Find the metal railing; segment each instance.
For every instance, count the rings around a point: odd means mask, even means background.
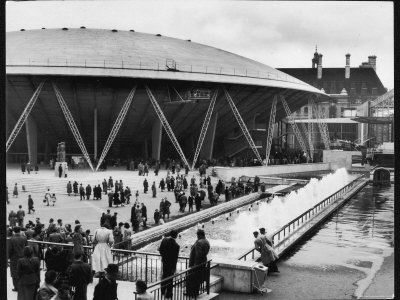
[[[162,263],[160,254],[138,251],[118,249],[110,249],[113,256],[113,262],[119,266],[119,271],[120,275],[118,279],[126,281],[135,281],[139,278],[151,283],[161,280]],[[49,246],[57,246],[63,249],[71,249],[75,246],[73,244],[55,243],[42,241],[28,240],[28,244],[37,244],[39,247],[39,257],[41,261],[42,270],[46,268],[46,264],[44,258]],[[177,271],[181,271],[188,268],[189,258],[178,256]],[[93,252],[93,246],[83,246],[86,257],[90,264]],[[10,241],[8,237],[7,242]]]
[[[145,70],[171,72],[166,66],[166,61],[131,61],[101,60],[87,59],[83,58],[79,59],[66,59],[59,57],[54,57],[44,60],[27,58],[25,61],[21,60],[16,61],[11,59],[6,59],[6,66],[9,67],[19,66],[24,67],[57,67],[80,68],[122,69],[131,70]],[[176,62],[176,71],[182,72],[193,73],[219,75],[223,75],[254,78],[291,82],[303,85],[307,85],[307,84],[287,74],[278,71],[273,73],[251,69],[243,69],[231,67],[184,64]]]
[[[272,236],[272,243],[278,254],[282,251],[278,251],[284,244],[288,239],[298,232],[301,228],[318,215],[339,198],[349,191],[356,185],[357,185],[364,176],[362,175],[343,187],[333,194],[314,205],[314,206],[274,232]],[[239,256],[238,260],[246,260],[250,259],[254,260],[256,251],[258,253],[254,247]]]
[[[210,270],[218,265],[211,267],[211,260],[182,271],[178,273],[156,282],[151,284],[147,286],[147,291],[153,295],[153,299],[165,299],[165,292],[168,288],[172,290],[172,299],[195,299],[198,297],[190,295],[189,289],[192,290],[192,289],[197,290],[196,285],[199,286],[198,295],[204,294],[205,293],[210,294]],[[137,299],[138,295],[135,291],[135,299]],[[188,289],[188,282],[190,287]]]

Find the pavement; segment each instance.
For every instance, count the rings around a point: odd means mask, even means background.
[[[175,201],[175,197],[172,191],[167,191],[161,192],[158,186],[161,178],[166,178],[167,170],[160,170],[159,175],[156,177],[151,169],[148,176],[139,176],[137,171],[129,171],[124,168],[110,168],[106,171],[93,173],[90,169],[70,170],[67,178],[59,178],[54,175],[54,170],[42,169],[36,175],[34,172],[22,174],[18,166],[7,166],[7,184],[9,191],[9,196],[10,204],[7,205],[6,216],[8,220],[8,215],[11,210],[17,211],[20,204],[26,212],[25,225],[30,219],[34,222],[38,216],[42,223],[47,225],[51,217],[55,222],[59,218],[63,220],[63,224],[71,224],[73,228],[75,220],[79,220],[84,230],[89,229],[92,233],[100,227],[100,218],[103,213],[110,209],[112,214],[117,211],[117,222],[130,222],[131,209],[135,200],[135,196],[131,196],[131,204],[110,208],[108,207],[108,197],[103,193],[102,200],[93,200],[93,194],[90,200],[84,200],[80,201],[80,197],[72,195],[68,196],[66,192],[66,186],[68,181],[82,183],[85,188],[88,183],[93,187],[95,183],[96,185],[101,183],[105,177],[106,181],[111,175],[114,180],[122,180],[125,187],[129,186],[133,195],[138,189],[139,193],[139,201],[145,204],[147,208],[149,227],[155,226],[153,216],[155,209],[159,209],[161,198],[166,197],[172,204],[170,208],[171,211],[170,220],[189,214],[187,207],[185,213],[179,212],[179,205]],[[57,200],[54,206],[47,206],[42,201],[47,188],[56,194]],[[27,214],[28,210],[28,195],[31,195],[34,201],[35,213],[31,214]],[[187,179],[190,183],[190,178],[194,175],[196,179],[196,183],[199,184],[199,173],[196,171],[190,171]],[[18,199],[12,196],[13,188],[15,183],[18,183],[19,189]],[[157,193],[156,198],[153,198],[150,188],[154,180],[157,188]],[[143,189],[143,181],[145,177],[149,183],[149,191],[145,195]],[[211,207],[207,199],[203,201],[203,208]],[[212,184],[214,188],[219,178],[211,177]],[[224,195],[220,195],[219,203],[224,201]],[[25,185],[26,192],[22,192],[22,185]]]

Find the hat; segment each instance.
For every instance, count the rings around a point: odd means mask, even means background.
[[[119,272],[118,267],[118,265],[116,264],[108,264],[107,268],[105,268],[105,271],[108,273],[114,273],[114,274]]]

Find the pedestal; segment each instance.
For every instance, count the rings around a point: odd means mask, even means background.
[[[68,174],[68,169],[67,162],[57,162],[55,163],[55,167],[54,171],[55,177],[59,177],[59,170],[58,170],[60,163],[61,165],[63,170],[61,176],[61,178],[65,178],[65,174],[69,175]]]

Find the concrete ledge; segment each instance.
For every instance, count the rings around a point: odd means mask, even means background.
[[[219,204],[218,205],[180,218],[167,223],[161,226],[157,226],[141,232],[135,234],[132,243],[132,249],[134,250],[142,247],[151,242],[155,241],[159,239],[168,233],[173,229],[181,231],[196,225],[200,222],[206,221],[233,210],[239,207],[247,205],[259,199],[260,195],[257,193],[253,193],[248,195],[226,202]]]
[[[218,299],[220,294],[211,292],[208,294],[205,293],[200,295],[196,297],[196,299],[203,300],[214,299]]]
[[[322,163],[302,164],[273,165],[264,166],[244,167],[235,167],[231,168],[227,167],[214,167],[217,174],[222,180],[230,182],[232,177],[238,178],[241,176],[245,176],[254,177],[255,175],[262,176],[276,175],[280,174],[302,172],[306,172],[327,171],[331,169],[330,162],[326,162]]]

